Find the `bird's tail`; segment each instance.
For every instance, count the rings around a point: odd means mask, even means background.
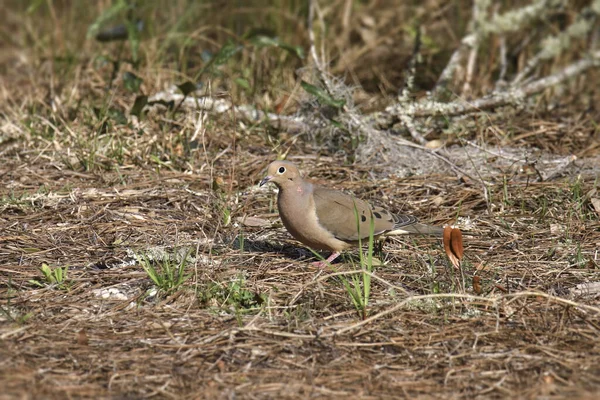
[[[408,225],[394,227],[394,229],[386,233],[386,235],[395,235],[418,234],[423,235],[442,236],[444,229],[437,226],[432,226],[416,222]]]

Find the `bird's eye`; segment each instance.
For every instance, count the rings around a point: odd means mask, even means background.
[[[278,174],[282,174],[285,173],[286,170],[285,167],[281,166],[278,170]]]

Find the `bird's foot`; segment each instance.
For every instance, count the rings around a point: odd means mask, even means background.
[[[330,264],[333,261],[340,255],[340,252],[333,252],[327,259],[327,260],[322,261],[312,262],[312,265],[318,268],[323,268]]]

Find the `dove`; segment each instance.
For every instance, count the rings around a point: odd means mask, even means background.
[[[416,216],[393,214],[381,207],[375,206],[344,192],[320,186],[303,179],[296,165],[287,161],[274,161],[268,166],[267,175],[258,183],[261,187],[270,182],[278,187],[277,205],[280,217],[287,231],[298,241],[312,249],[330,251],[330,255],[325,262],[315,263],[322,266],[335,260],[343,251],[359,245],[359,240],[363,243],[369,239],[372,219],[373,221],[375,238],[392,235],[414,234],[442,236],[444,230],[440,227],[427,225],[418,222]]]

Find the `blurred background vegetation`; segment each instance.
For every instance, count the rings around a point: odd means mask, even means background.
[[[198,90],[213,97],[223,97],[235,104],[248,104],[259,110],[289,115],[301,109],[309,95],[299,85],[313,65],[309,56],[308,1],[136,1],[130,0],[94,1],[41,0],[27,1],[5,0],[5,19],[0,31],[3,43],[0,64],[4,85],[5,115],[11,114],[27,126],[30,134],[19,135],[29,143],[41,133],[47,140],[66,126],[77,132],[65,145],[78,147],[76,137],[85,138],[111,131],[112,127],[122,125],[132,128],[129,115],[139,115],[149,96],[175,85],[185,94]],[[420,44],[411,96],[418,98],[433,87],[451,56],[472,26],[473,3],[468,1],[447,1],[401,2],[389,0],[334,0],[317,2],[313,26],[317,53],[324,59],[328,74],[348,86],[353,106],[362,113],[373,112],[393,103],[406,84],[408,67],[415,54],[416,37],[419,32]],[[477,63],[468,94],[458,90],[466,72],[459,68],[452,91],[466,100],[489,92],[495,85],[503,67],[499,61],[501,46],[507,49],[506,76],[514,76],[537,53],[544,38],[562,31],[577,19],[587,1],[553,2],[546,17],[532,22],[530,28],[503,35],[488,35],[479,45]],[[537,100],[536,114],[548,108],[538,106],[551,104],[553,109],[563,103],[582,111],[594,106],[597,88],[586,83],[596,78],[596,70]],[[596,32],[569,44],[569,50],[539,67],[539,75],[548,74],[579,58],[598,36]],[[160,144],[138,158],[143,159],[150,153],[162,160],[192,148],[187,137],[174,140],[157,139]],[[259,123],[251,129],[266,143],[290,143],[287,134]],[[170,104],[169,123],[154,127],[162,132],[183,131],[176,121],[184,125],[179,107]],[[501,13],[524,6],[520,1],[501,1],[489,4],[490,13]],[[330,142],[326,151],[351,153],[356,146],[355,140]],[[122,146],[112,151],[129,158]],[[40,114],[53,123],[39,125]]]

